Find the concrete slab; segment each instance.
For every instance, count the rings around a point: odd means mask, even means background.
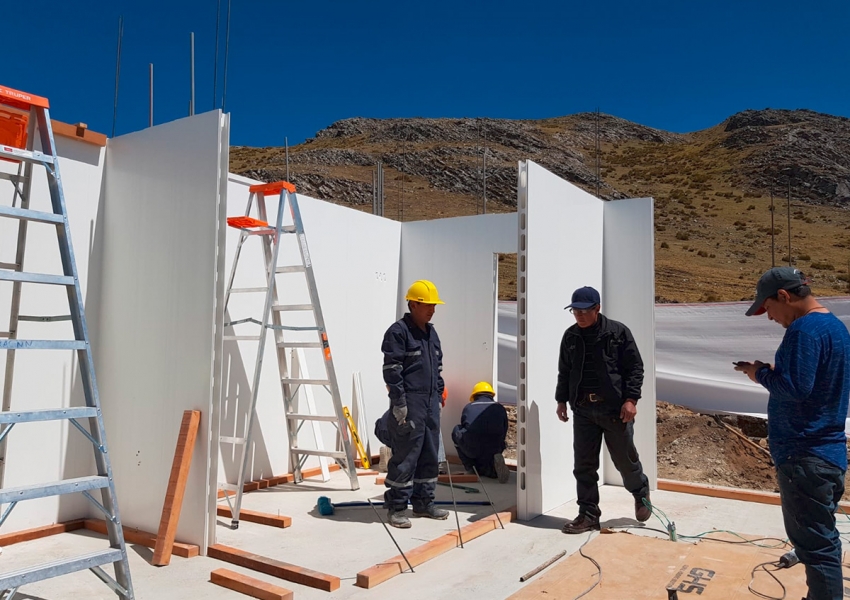
[[[244,522],[237,531],[230,530],[226,519],[220,518],[216,541],[342,578],[342,587],[331,594],[202,557],[187,559],[174,557],[169,567],[150,566],[151,549],[131,546],[130,559],[137,597],[141,600],[172,600],[201,597],[212,600],[236,600],[243,596],[208,582],[211,570],[223,567],[294,590],[297,598],[310,600],[323,598],[346,599],[381,598],[398,595],[410,600],[455,597],[505,598],[523,587],[518,578],[564,549],[571,555],[587,540],[587,535],[567,536],[559,532],[564,520],[578,512],[573,501],[530,522],[511,523],[428,562],[373,589],[367,591],[354,586],[356,573],[399,553],[369,508],[341,509],[332,517],[320,517],[314,507],[320,494],[339,502],[369,498],[379,500],[384,488],[373,485],[374,477],[363,478],[361,491],[349,491],[344,474],[336,472],[329,483],[307,481],[298,485],[289,484],[245,495],[245,508],[293,517],[292,528],[280,529]],[[659,491],[653,494],[653,502],[675,522],[680,535],[695,535],[715,528],[785,538],[780,507]],[[104,539],[82,530],[6,547],[0,559],[3,571],[103,547]],[[116,597],[90,573],[85,572],[24,587],[18,597],[33,600],[55,600],[78,597],[112,600]],[[621,487],[604,486],[601,490],[603,523],[612,526],[633,526],[633,498]],[[414,520],[411,530],[392,530],[403,550],[410,549],[455,529],[453,514],[448,521]],[[516,504],[515,474],[509,485],[485,484],[500,511]],[[461,525],[489,513],[487,507],[459,510]],[[457,493],[458,500],[486,500],[484,494]],[[450,499],[449,489],[438,487],[438,499]],[[661,528],[659,521],[654,518],[646,526]],[[640,534],[662,536],[648,530]]]

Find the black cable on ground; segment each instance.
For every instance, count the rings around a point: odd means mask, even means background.
[[[784,568],[777,562],[766,562],[755,566],[751,572],[751,579],[747,587],[750,592],[755,595],[766,600],[784,600],[786,596],[787,591],[784,585],[772,572]],[[771,576],[782,589],[782,596],[771,596],[758,591],[752,587],[756,574],[756,572],[760,569]],[[768,570],[766,566],[773,566],[773,570]]]
[[[579,549],[579,554],[597,567],[597,581],[592,584],[589,588],[574,598],[573,600],[578,600],[589,593],[601,582],[602,574],[602,569],[599,563],[594,559],[583,552],[584,546],[589,542],[593,535],[593,531],[591,531],[586,541],[583,543]]]

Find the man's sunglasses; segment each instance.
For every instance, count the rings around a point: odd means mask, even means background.
[[[585,309],[569,308],[569,313],[576,315],[584,315],[592,313],[596,309],[598,305],[593,305],[595,306]]]

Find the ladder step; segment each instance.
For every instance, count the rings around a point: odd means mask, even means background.
[[[0,424],[32,422],[71,419],[91,418],[97,416],[97,409],[93,407],[72,407],[74,408],[50,409],[39,409],[27,411],[15,412],[0,412]]]
[[[104,476],[87,476],[43,484],[0,489],[0,504],[6,503],[81,492],[96,489],[106,488],[109,484],[108,478]]]
[[[59,224],[63,224],[64,220],[63,216],[52,213],[30,210],[7,206],[0,206],[0,216],[36,222]]]
[[[255,287],[251,288],[231,288],[230,293],[258,293],[260,292],[265,293],[268,289],[265,287]]]
[[[46,165],[54,163],[54,158],[39,151],[29,151],[8,146],[0,145],[0,157],[11,159],[15,161],[20,161],[22,160],[27,162]]]
[[[0,575],[0,589],[7,590],[55,577],[72,573],[121,561],[123,557],[120,549],[110,548],[74,557],[67,558],[44,564]]]
[[[294,265],[290,266],[283,266],[277,267],[275,272],[278,274],[287,273],[294,273],[305,272],[306,268],[302,265]]]
[[[7,340],[0,340],[0,350],[48,349],[71,350],[82,350],[86,349],[86,342],[77,340],[62,340],[58,341],[44,340],[27,340],[9,339]]]
[[[10,263],[0,262],[0,269],[4,269],[15,270],[17,269],[18,265],[14,263]]]
[[[281,232],[286,233],[295,233],[296,229],[294,225],[291,225],[287,226],[282,226],[281,228]]]
[[[228,335],[223,337],[223,341],[259,341],[261,336],[246,336]]]
[[[304,379],[286,378],[282,378],[281,381],[283,384],[298,385],[330,385],[330,381],[326,379]]]
[[[291,305],[273,305],[272,310],[280,312],[291,311],[313,311],[313,304],[293,304]]]
[[[228,436],[219,436],[220,442],[227,443],[236,444],[236,445],[245,443],[245,438]]]
[[[327,422],[337,422],[338,418],[335,416],[321,415],[305,414],[301,414],[289,413],[287,415],[287,419],[292,420],[318,421]]]
[[[320,456],[334,458],[338,458],[345,459],[347,455],[343,452],[311,449],[292,448],[292,453],[299,455],[316,456]]]
[[[48,284],[59,285],[73,286],[75,282],[73,277],[65,276],[23,272],[13,271],[6,271],[0,270],[0,281],[5,281]]]
[[[321,348],[323,343],[319,342],[288,342],[284,341],[277,344],[277,347],[282,348]]]

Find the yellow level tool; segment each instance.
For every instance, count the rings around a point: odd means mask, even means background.
[[[343,405],[343,411],[349,427],[353,441],[360,457],[363,468],[371,468],[370,458],[367,454],[358,433],[352,418],[349,408]]]

